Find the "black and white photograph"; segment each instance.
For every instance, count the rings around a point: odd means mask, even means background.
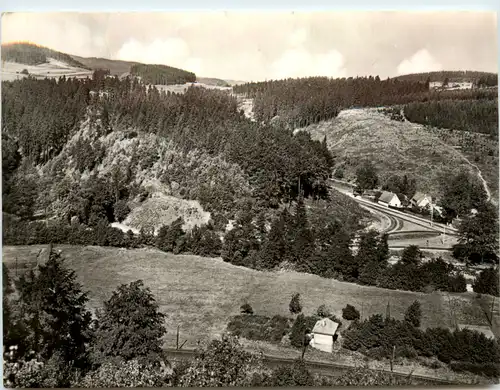
[[[208,10],[132,12],[4,12],[1,18],[2,296],[3,387],[9,388],[229,387],[362,386],[486,386],[500,383],[498,32],[495,11]]]

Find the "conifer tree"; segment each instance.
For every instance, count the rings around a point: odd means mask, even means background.
[[[86,367],[86,344],[89,340],[89,329],[91,317],[85,306],[88,300],[87,293],[82,291],[81,285],[77,283],[75,272],[65,267],[64,260],[58,252],[51,251],[46,265],[40,265],[37,274],[31,273],[26,277],[22,277],[17,285],[19,293],[19,304],[21,312],[24,313],[24,325],[30,334],[25,340],[33,350],[37,352],[42,359],[48,359],[57,353],[67,362],[74,362],[75,367]]]

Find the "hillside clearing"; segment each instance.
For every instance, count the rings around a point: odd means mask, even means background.
[[[477,175],[477,170],[469,164],[461,153],[451,146],[444,143],[437,136],[426,130],[421,126],[406,122],[393,121],[375,109],[351,109],[342,111],[334,120],[325,121],[302,129],[310,132],[313,138],[320,140],[326,135],[329,148],[336,158],[335,169],[342,168],[344,172],[344,180],[354,181],[357,167],[366,159],[371,160],[379,171],[379,177],[382,184],[389,176],[406,174],[417,179],[418,191],[426,192],[436,197],[441,196],[441,186],[442,178],[452,175],[462,169],[469,170],[472,174]]]
[[[69,77],[92,77],[92,71],[85,69],[72,66],[60,61],[50,58],[48,63],[36,65],[30,65],[12,62],[3,61],[1,71],[2,81],[10,81],[28,77],[20,73],[25,69],[28,71],[30,75],[39,78],[56,78],[64,76]]]
[[[187,339],[186,348],[194,348],[197,341],[217,337],[223,333],[230,317],[239,313],[239,308],[245,300],[251,304],[256,314],[271,316],[277,314],[289,316],[288,305],[293,292],[301,293],[305,314],[313,314],[321,304],[326,304],[337,316],[341,316],[341,310],[348,302],[358,308],[364,318],[377,313],[385,313],[389,301],[391,308],[391,314],[396,318],[402,319],[407,308],[415,299],[422,303],[422,327],[449,327],[453,323],[448,294],[437,293],[428,294],[382,289],[369,286],[363,286],[296,272],[263,272],[232,265],[217,259],[186,255],[174,255],[151,249],[128,250],[115,248],[70,246],[56,246],[61,250],[68,266],[75,270],[79,280],[90,293],[90,308],[100,307],[118,285],[142,279],[157,297],[163,312],[167,315],[166,324],[167,329],[166,344],[172,346],[175,341],[175,329],[180,326],[182,340]],[[46,246],[3,246],[3,260],[14,273],[17,259],[19,270],[28,263],[33,265],[39,251]],[[461,304],[455,311],[458,322],[473,325],[484,325],[484,320],[479,314],[475,316],[470,314],[480,312],[467,309],[473,303],[474,293],[449,294],[471,304]]]

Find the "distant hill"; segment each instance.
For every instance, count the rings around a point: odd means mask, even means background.
[[[164,65],[157,65],[135,64],[130,69],[131,75],[139,77],[145,82],[149,84],[162,85],[183,84],[196,81],[196,74],[180,69]]]
[[[100,69],[109,69],[111,75],[116,76],[120,76],[126,73],[130,72],[131,67],[136,64],[139,64],[136,62],[125,61],[119,60],[112,60],[103,58],[93,57],[88,58],[72,55],[71,57],[77,61],[83,64],[87,67],[93,70]]]
[[[126,74],[139,77],[149,84],[161,85],[170,84],[182,84],[196,81],[196,76],[194,73],[165,65],[157,65],[143,64],[138,62],[115,60],[93,57],[88,58],[76,56],[71,56],[76,60],[84,64],[88,67],[94,70],[99,69],[109,69],[111,76],[122,76]]]
[[[1,53],[2,61],[20,63],[28,65],[38,65],[48,63],[50,58],[60,61],[77,68],[90,69],[85,65],[78,61],[71,56],[45,47],[30,43],[9,43],[1,45]]]
[[[230,85],[228,82],[228,81],[216,78],[202,77],[197,77],[197,81],[200,83],[213,86],[225,87],[229,87]]]
[[[396,77],[392,78],[402,81],[407,81],[426,82],[429,78],[431,82],[442,82],[447,79],[451,82],[458,82],[475,81],[481,79],[479,78],[497,77],[497,73],[474,71],[435,71],[437,72],[432,72],[409,74]]]

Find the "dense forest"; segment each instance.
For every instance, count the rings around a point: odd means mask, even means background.
[[[493,99],[497,97],[497,92],[492,90],[429,91],[429,86],[427,82],[410,81],[400,81],[396,79],[381,80],[377,77],[370,77],[331,79],[323,77],[317,77],[298,79],[292,79],[244,84],[233,87],[234,91],[254,99],[254,111],[255,117],[258,121],[268,123],[281,123],[293,129],[307,126],[320,121],[335,118],[342,109],[361,107],[373,107],[404,104],[448,99],[453,100],[467,100]]]
[[[488,134],[494,138],[498,138],[498,99],[490,100],[460,100],[462,101],[445,100],[410,103],[404,107],[404,113],[407,119],[412,122],[438,127]]]
[[[71,161],[79,172],[90,171],[100,164],[105,154],[101,140],[115,133],[121,137],[144,139],[143,134],[150,134],[173,143],[169,157],[194,169],[193,158],[203,158],[205,166],[212,161],[230,172],[236,172],[227,163],[238,165],[248,177],[253,197],[261,208],[273,208],[297,198],[300,188],[305,197],[319,199],[328,197],[327,183],[333,160],[324,142],[313,141],[305,132],[294,135],[291,131],[274,126],[261,126],[249,121],[239,112],[236,99],[225,92],[192,87],[184,94],[165,93],[129,78],[122,80],[105,76],[105,72],[96,72],[93,79],[78,80],[62,78],[58,81],[28,79],[3,83],[3,151],[6,168],[3,172],[5,211],[28,219],[35,212],[36,200],[67,202],[67,218],[77,215],[84,224],[102,218],[113,223],[115,204],[141,192],[131,184],[131,178],[140,171],[152,167],[160,158],[159,150],[149,147],[128,162],[115,178],[111,172],[103,178],[104,183],[94,178],[85,182],[69,183],[48,187],[41,183],[59,183],[64,175],[64,168]],[[193,195],[213,211],[235,210],[234,197],[222,188],[214,192],[210,181],[214,180],[213,174],[211,179]],[[33,167],[58,160],[58,163],[41,177]],[[66,146],[68,162],[55,159]],[[177,165],[172,160],[164,162],[169,169],[167,180],[173,173],[170,167]],[[93,133],[80,134],[83,122]],[[198,173],[203,179],[200,169],[207,171],[220,168],[199,166]],[[188,174],[180,171],[174,174],[181,180]],[[192,154],[200,150],[198,157]],[[106,187],[106,182],[115,184]]]
[[[67,63],[68,65],[85,69],[90,69],[67,54],[55,51],[51,49],[41,46],[29,43],[9,43],[1,45],[1,53],[2,61],[8,61],[31,65],[37,65],[45,63],[51,58]]]
[[[135,64],[130,67],[131,75],[139,77],[145,83],[155,85],[165,85],[182,84],[196,81],[196,76],[194,73],[164,65]]]
[[[395,77],[393,78],[401,81],[424,82],[430,81],[431,82],[444,82],[447,80],[450,82],[465,82],[469,81],[481,85],[480,80],[484,82],[488,86],[498,85],[498,75],[493,73],[474,71],[436,71],[434,72],[429,72],[409,74]]]

